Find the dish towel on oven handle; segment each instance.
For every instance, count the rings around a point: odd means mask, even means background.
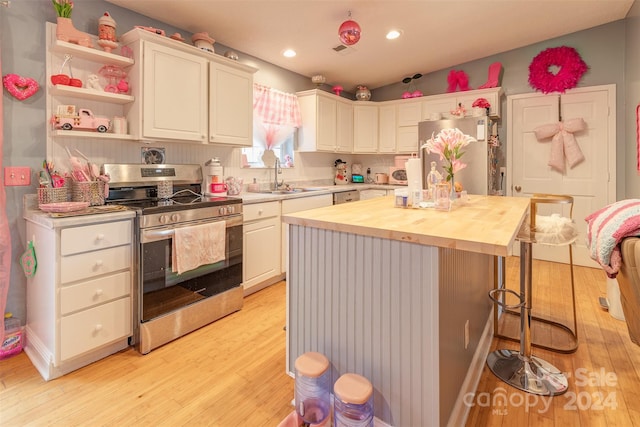
[[[225,240],[226,224],[224,220],[210,223],[179,228],[175,229],[172,247],[172,269],[178,274],[194,269],[202,265],[212,264],[225,259]]]

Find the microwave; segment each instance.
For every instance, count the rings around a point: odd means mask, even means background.
[[[388,183],[398,185],[407,185],[407,173],[405,167],[390,167],[389,172],[389,176]]]

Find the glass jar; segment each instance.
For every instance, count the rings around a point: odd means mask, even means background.
[[[357,374],[348,373],[341,376],[334,385],[334,427],[373,427],[373,388],[370,382],[364,377]]]
[[[330,412],[330,383],[329,360],[323,355],[316,352],[306,352],[297,358],[295,362],[295,401],[296,411],[306,424],[320,424],[329,418]]]

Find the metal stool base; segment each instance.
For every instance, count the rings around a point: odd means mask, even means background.
[[[521,355],[517,350],[497,350],[489,354],[487,358],[487,363],[492,372],[501,380],[514,387],[525,392],[538,395],[553,396],[562,394],[567,391],[568,383],[566,376],[555,367],[549,363],[537,357],[532,356],[527,358]]]

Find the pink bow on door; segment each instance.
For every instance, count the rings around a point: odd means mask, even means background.
[[[584,156],[573,134],[586,129],[586,124],[582,118],[576,118],[561,122],[540,126],[533,130],[538,140],[544,139],[552,137],[551,153],[548,165],[562,173],[565,173],[565,157],[570,169],[584,160]]]

